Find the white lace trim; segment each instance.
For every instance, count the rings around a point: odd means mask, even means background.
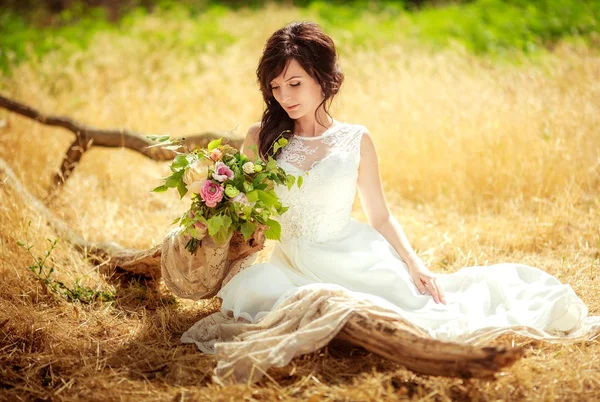
[[[367,130],[364,126],[345,123],[340,123],[318,137],[292,137],[281,153],[277,162],[288,174],[303,177],[303,186],[299,189],[294,185],[290,191],[284,186],[278,186],[275,190],[283,203],[289,207],[288,212],[277,218],[282,226],[282,242],[294,238],[309,241],[323,242],[333,239],[343,231],[350,222],[351,212],[356,193],[356,184],[360,159],[360,145],[362,134]]]

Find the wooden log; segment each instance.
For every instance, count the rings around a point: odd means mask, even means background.
[[[424,374],[449,377],[494,379],[497,372],[506,367],[510,366],[524,355],[524,350],[519,347],[480,347],[471,345],[435,340],[398,320],[391,321],[374,318],[355,313],[349,320],[337,336],[338,339],[363,347],[367,350],[394,361],[415,372]]]

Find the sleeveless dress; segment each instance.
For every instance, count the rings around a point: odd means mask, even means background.
[[[322,135],[315,137],[292,137],[277,159],[278,165],[290,174],[303,177],[302,188],[278,186],[275,190],[288,211],[278,218],[282,228],[281,241],[276,244],[268,261],[244,268],[225,283],[216,296],[222,299],[221,310],[201,320],[181,336],[184,343],[195,343],[202,352],[216,355],[217,365],[213,379],[219,383],[227,375],[235,381],[258,380],[270,366],[285,366],[293,357],[322,347],[338,333],[352,311],[363,311],[374,317],[404,320],[426,335],[439,340],[477,344],[492,339],[506,331],[548,341],[563,342],[596,338],[600,332],[600,317],[588,317],[588,308],[570,287],[540,269],[517,263],[501,263],[493,265],[465,267],[453,273],[435,273],[438,285],[444,294],[448,304],[437,304],[430,294],[421,294],[415,286],[401,257],[376,229],[351,217],[352,206],[356,195],[361,141],[365,126],[335,121]]]

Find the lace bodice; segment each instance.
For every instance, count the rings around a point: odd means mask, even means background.
[[[307,241],[322,242],[333,239],[349,224],[353,202],[355,197],[360,157],[360,145],[362,134],[367,130],[361,125],[337,122],[318,137],[292,137],[277,158],[277,164],[289,174],[303,177],[303,185],[299,188],[295,185],[288,191],[287,186],[277,186],[275,190],[284,205],[289,206],[289,210],[277,219],[282,226],[281,241],[300,239]]]

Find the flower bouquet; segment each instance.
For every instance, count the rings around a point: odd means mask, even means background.
[[[186,147],[182,139],[172,139],[168,136],[147,136],[150,140],[159,142],[151,147],[162,147],[178,153],[170,165],[171,175],[163,178],[164,184],[154,188],[152,192],[163,192],[171,188],[177,189],[181,198],[191,192],[191,204],[189,210],[174,220],[172,224],[179,223],[181,228],[180,234],[189,234],[185,249],[194,254],[207,233],[217,245],[224,245],[229,241],[234,233],[240,233],[246,242],[262,225],[266,239],[280,240],[281,228],[278,222],[273,218],[286,212],[288,207],[282,205],[274,190],[274,185],[285,185],[290,189],[295,183],[299,188],[302,184],[302,177],[290,175],[277,165],[275,159],[269,156],[266,162],[258,158],[252,161],[238,150],[226,144],[222,146],[222,138],[211,141],[206,148],[200,148],[184,153],[176,151]],[[274,144],[273,153],[287,144],[287,140],[281,136]],[[259,154],[254,146],[254,155]]]
[[[286,174],[271,156],[266,162],[260,159],[252,160],[231,146],[221,144],[221,138],[210,142],[207,147],[191,150],[187,149],[182,139],[172,139],[168,136],[146,136],[159,143],[150,147],[162,147],[177,153],[170,166],[171,175],[163,178],[164,184],[153,189],[152,192],[163,192],[171,188],[177,189],[181,198],[191,193],[191,207],[171,223],[180,225],[169,232],[163,241],[161,249],[161,273],[167,287],[177,296],[195,300],[210,298],[217,294],[218,290],[242,269],[250,265],[256,258],[257,251],[262,249],[265,239],[280,240],[281,228],[275,217],[286,212],[288,207],[282,205],[274,190],[275,185],[286,185],[289,189],[295,184],[302,186],[302,178]],[[288,144],[282,136],[273,145],[274,152]],[[177,152],[184,147],[188,152]],[[259,154],[254,145],[254,155]]]

